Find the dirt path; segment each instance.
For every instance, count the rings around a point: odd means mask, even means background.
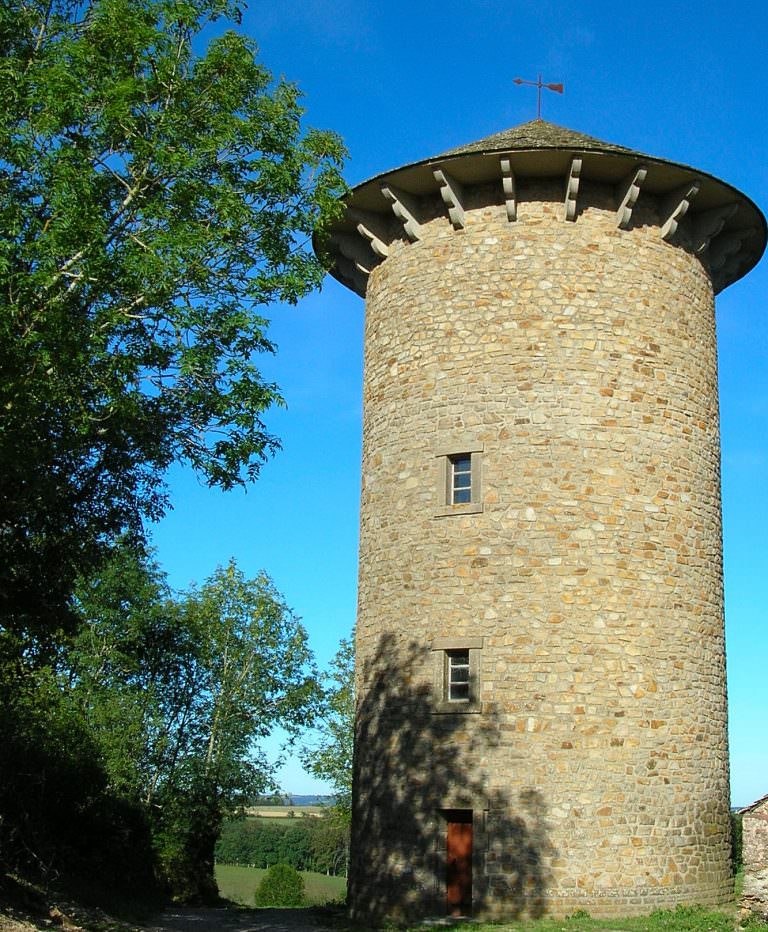
[[[241,910],[226,907],[204,908],[189,908],[179,907],[166,909],[150,924],[142,928],[149,932],[315,932],[332,929],[330,925],[326,924],[310,910],[302,909],[275,909]]]
[[[37,932],[41,930],[62,930],[66,932],[89,932],[96,928],[118,928],[127,932],[329,932],[335,928],[332,921],[324,921],[321,915],[310,909],[265,909],[253,910],[228,907],[205,908],[171,907],[158,914],[154,919],[139,927],[129,924],[107,922],[104,914],[78,915],[76,920],[61,915],[55,920],[41,917],[37,920],[0,914],[0,932]]]

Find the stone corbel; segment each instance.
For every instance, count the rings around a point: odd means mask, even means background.
[[[757,232],[752,228],[724,232],[712,239],[709,249],[709,266],[711,271],[719,272],[725,268],[727,262],[740,251],[743,243]]]
[[[688,182],[667,196],[663,202],[661,209],[662,224],[661,229],[661,236],[664,241],[670,242],[677,232],[680,222],[687,212],[691,202],[700,190],[700,183],[698,178]]]
[[[709,261],[709,268],[715,294],[719,292],[731,282],[740,275],[740,270],[745,261],[742,251],[744,242],[755,236],[760,236],[760,231],[753,227],[734,230],[729,230],[712,238],[706,257]]]
[[[348,286],[360,296],[364,298],[366,294],[368,275],[363,273],[353,261],[339,253],[336,256],[336,266],[342,278],[348,285]]]
[[[718,237],[728,220],[732,218],[738,210],[738,205],[733,203],[697,214],[693,219],[693,235],[695,252],[700,255],[706,251],[714,238]]]
[[[411,242],[417,242],[421,237],[421,225],[418,218],[420,212],[417,198],[388,183],[382,183],[381,188],[382,193],[390,204],[395,217],[402,222],[406,235]]]
[[[619,229],[627,230],[630,224],[633,210],[636,203],[643,183],[647,175],[647,167],[643,165],[638,165],[619,186],[617,192],[617,224]]]
[[[371,248],[375,255],[383,259],[389,255],[389,248],[388,241],[390,237],[388,233],[384,219],[374,213],[350,207],[347,211],[347,216],[355,223],[358,233],[369,242]]]
[[[575,221],[577,210],[577,201],[582,165],[582,159],[575,156],[572,160],[566,184],[565,197],[565,206],[564,219],[567,221]]]
[[[464,211],[464,192],[462,186],[442,168],[433,169],[433,175],[440,187],[440,193],[443,201],[448,208],[449,218],[455,230],[463,229],[465,224]]]
[[[507,217],[508,221],[513,222],[517,220],[516,181],[510,158],[507,157],[500,160],[500,165]]]
[[[367,275],[378,262],[366,242],[366,241],[352,234],[336,233],[333,237],[333,241],[342,255],[353,262],[359,271]]]

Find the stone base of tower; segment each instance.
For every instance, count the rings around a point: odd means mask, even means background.
[[[623,917],[646,916],[658,910],[672,910],[681,905],[698,906],[714,909],[731,905],[733,901],[733,878],[721,885],[720,891],[706,890],[698,894],[692,891],[670,888],[655,890],[651,888],[627,889],[607,889],[590,893],[577,891],[549,896],[543,901],[537,894],[521,895],[511,904],[505,896],[490,894],[475,906],[467,915],[474,919],[488,921],[509,921],[542,918],[564,919],[578,912],[585,913],[596,919],[618,919]],[[398,899],[386,913],[372,912],[365,903],[352,903],[348,912],[353,921],[373,927],[386,922],[404,922],[445,918],[448,914],[442,903],[410,884],[403,886]],[[398,889],[392,885],[393,893]]]
[[[701,871],[693,882],[673,881],[667,876],[637,883],[642,850],[637,865],[630,861],[615,864],[615,873],[624,873],[624,881],[612,885],[582,860],[580,870],[562,871],[536,849],[535,838],[525,839],[526,830],[510,811],[475,816],[470,892],[462,904],[460,896],[451,903],[451,878],[445,850],[446,837],[444,813],[422,824],[410,839],[414,846],[409,858],[404,857],[403,832],[399,831],[393,851],[387,856],[386,836],[382,836],[381,860],[352,863],[349,888],[351,919],[373,926],[383,921],[410,921],[451,916],[465,916],[488,921],[498,921],[547,917],[562,918],[584,911],[594,918],[613,918],[647,915],[659,909],[673,909],[679,905],[695,905],[713,908],[733,903],[733,877],[729,870],[712,868]],[[492,817],[507,835],[517,835],[522,842],[519,847],[509,846],[508,841],[490,837],[488,827]],[[422,844],[429,835],[428,851],[418,851],[415,846]],[[674,851],[670,845],[670,864],[674,863]]]
[[[641,915],[686,904],[712,908],[733,902],[733,879],[730,863],[730,819],[726,798],[694,802],[677,813],[664,806],[661,793],[656,811],[627,809],[611,827],[597,827],[607,807],[590,804],[586,797],[607,789],[587,786],[576,810],[544,790],[530,786],[490,788],[472,777],[461,784],[457,777],[467,758],[454,767],[450,759],[464,741],[457,734],[457,746],[447,747],[430,734],[428,741],[435,753],[419,767],[393,767],[384,759],[357,760],[359,769],[372,768],[370,780],[359,782],[355,798],[349,887],[350,917],[371,927],[384,920],[406,921],[462,915],[492,921],[566,916],[583,911],[597,919]],[[405,742],[392,757],[411,766],[419,758],[419,715],[403,697]],[[399,711],[389,706],[393,718]]]

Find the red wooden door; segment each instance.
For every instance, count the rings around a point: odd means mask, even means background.
[[[447,823],[447,905],[449,915],[466,915],[470,913],[472,902],[472,842],[473,836],[472,813],[452,813]]]

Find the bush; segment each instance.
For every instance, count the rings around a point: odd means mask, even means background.
[[[255,906],[260,907],[298,907],[304,904],[304,883],[303,879],[296,869],[286,864],[277,864],[267,870],[258,887],[255,896]]]

